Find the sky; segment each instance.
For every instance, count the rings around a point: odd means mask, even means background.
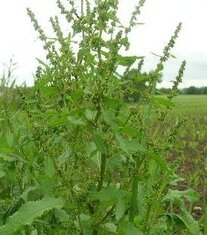
[[[161,55],[163,49],[173,34],[179,22],[183,22],[183,27],[172,53],[176,58],[172,59],[166,64],[166,68],[164,72],[163,81],[159,86],[162,87],[172,87],[172,81],[176,76],[181,62],[185,59],[187,62],[186,72],[182,83],[179,87],[198,86],[207,86],[207,27],[206,29],[207,16],[206,12],[207,8],[207,0],[146,0],[146,3],[139,18],[139,22],[144,24],[137,27],[130,35],[131,48],[128,53],[140,56],[145,56],[145,64],[144,69],[147,71],[154,69],[159,58],[152,53]],[[50,37],[50,28],[49,17],[59,14],[55,0],[9,0],[5,1],[0,1],[0,27],[1,31],[0,44],[0,74],[11,58],[18,64],[14,74],[18,85],[25,81],[28,85],[33,85],[33,77],[37,64],[36,57],[44,60],[45,54],[37,34],[34,30],[29,18],[26,13],[26,7],[30,7],[35,13],[39,21]],[[120,6],[119,15],[122,23],[127,25],[131,12],[138,0],[120,0]]]

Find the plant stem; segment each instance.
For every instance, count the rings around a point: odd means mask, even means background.
[[[101,156],[101,164],[100,175],[97,188],[97,191],[100,191],[102,189],[104,180],[104,177],[106,165],[106,156],[107,155],[103,154]]]
[[[137,201],[138,187],[139,177],[137,176],[136,175],[133,179],[132,186],[132,190],[131,205],[130,214],[129,221],[132,222],[133,222],[135,216],[137,211]]]
[[[130,208],[129,221],[132,222],[133,222],[135,216],[136,216],[138,208],[137,207],[137,203],[138,189],[139,177],[138,175],[140,167],[144,159],[144,155],[142,158],[137,160],[135,172],[135,176],[133,177],[132,188],[131,204]]]
[[[106,155],[102,153],[101,155],[101,159],[100,174],[98,181],[97,191],[101,191],[102,187],[103,187],[104,177],[106,166]],[[96,112],[96,116],[94,121],[95,125],[96,125],[101,113],[100,108],[99,106],[97,113]],[[92,235],[93,234],[94,235],[98,235],[98,229],[99,225],[95,225],[97,226],[94,226]]]

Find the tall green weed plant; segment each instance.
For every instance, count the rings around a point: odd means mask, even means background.
[[[0,234],[80,234],[84,235],[109,234],[173,234],[178,231],[182,234],[199,234],[200,230],[198,222],[194,220],[185,204],[186,200],[192,204],[199,197],[193,190],[181,191],[170,189],[171,185],[175,185],[180,180],[167,160],[176,138],[176,132],[183,120],[177,121],[171,129],[167,128],[160,135],[154,122],[163,124],[173,105],[172,99],[182,78],[185,67],[184,60],[167,100],[156,96],[156,87],[166,62],[171,56],[171,51],[181,29],[180,23],[163,51],[158,64],[150,73],[143,72],[144,57],[139,55],[126,56],[119,51],[130,49],[129,34],[139,23],[139,16],[145,1],[140,0],[132,13],[128,26],[122,25],[117,15],[119,4],[117,0],[102,0],[93,2],[80,0],[78,8],[74,0],[68,0],[65,4],[57,0],[57,7],[67,22],[70,32],[66,34],[62,29],[57,16],[51,17],[50,21],[54,34],[51,38],[46,35],[31,9],[26,10],[47,54],[47,61],[40,60],[36,73],[35,84],[27,94],[22,87],[16,88],[21,101],[18,110],[6,112],[7,106],[2,109],[1,124],[8,120],[7,129],[1,132],[0,158],[1,162],[0,180],[1,188],[1,221]],[[126,97],[135,92],[138,96],[138,102],[132,105],[126,102]],[[120,67],[124,72],[120,73]]]

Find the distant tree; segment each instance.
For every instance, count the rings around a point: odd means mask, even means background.
[[[190,86],[190,87],[186,89],[186,94],[192,94],[190,95],[197,94],[198,94],[198,88],[197,88],[194,86]]]
[[[207,93],[207,86],[203,87],[199,87],[191,86],[190,87],[181,89],[177,91],[178,94],[191,95],[206,95]],[[169,94],[171,90],[171,88],[161,88],[157,90],[157,94]]]
[[[202,89],[202,94],[207,94],[207,86],[205,87],[200,88]]]

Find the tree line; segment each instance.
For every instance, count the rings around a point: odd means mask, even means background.
[[[191,87],[180,89],[178,90],[179,94],[192,95],[206,95],[207,93],[207,86],[201,87],[189,86]],[[160,88],[159,90],[158,88],[158,93],[161,94],[168,94],[171,90],[171,88]]]

